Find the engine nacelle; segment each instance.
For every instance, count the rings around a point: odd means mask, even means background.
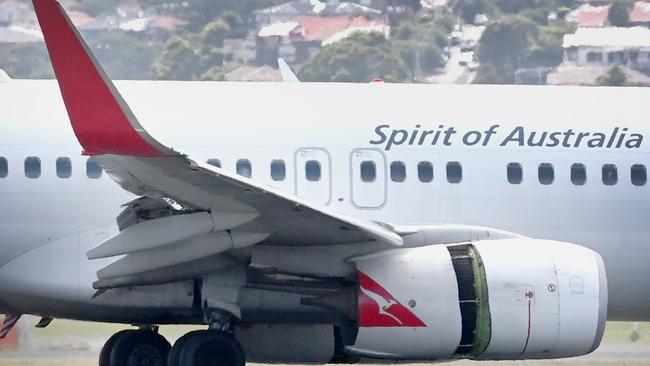
[[[485,241],[451,246],[438,245],[409,249],[400,249],[354,259],[359,273],[358,320],[358,334],[354,344],[346,348],[349,352],[368,357],[421,360],[458,358],[499,359],[561,358],[586,354],[596,349],[600,343],[605,328],[607,305],[606,275],[601,257],[593,251],[574,244],[523,238]]]

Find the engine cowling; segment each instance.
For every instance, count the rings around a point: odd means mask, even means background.
[[[353,345],[346,347],[349,352],[368,357],[421,360],[458,358],[491,359],[522,359],[570,357],[589,353],[597,348],[604,332],[607,306],[607,281],[602,259],[597,253],[582,246],[552,241],[518,238],[486,241],[449,246],[439,245],[389,251],[355,259],[358,271],[358,334]]]

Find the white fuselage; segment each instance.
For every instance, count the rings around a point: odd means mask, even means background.
[[[312,200],[352,216],[393,224],[450,223],[489,226],[528,236],[576,243],[599,251],[605,262],[609,283],[609,319],[650,320],[650,224],[650,181],[641,187],[631,183],[631,165],[650,165],[650,126],[645,119],[650,89],[563,87],[395,85],[387,84],[288,84],[172,82],[118,82],[119,89],[145,128],[162,143],[188,154],[194,160],[219,159],[224,170],[235,171],[238,160],[249,160],[253,179]],[[0,84],[0,156],[8,160],[8,176],[0,179],[0,268],[26,253],[59,238],[100,228],[114,228],[120,205],[134,198],[104,174],[99,180],[86,177],[86,160],[71,128],[55,81],[11,81]],[[24,175],[25,157],[38,157],[41,162],[41,177],[32,180]],[[71,178],[57,178],[56,158],[69,157],[72,162]],[[554,177],[550,184],[540,184],[537,168],[544,162],[552,165]],[[519,185],[508,182],[507,164],[519,163],[524,177]],[[586,183],[573,185],[570,175],[574,162],[586,167]],[[447,163],[458,162],[463,169],[460,183],[448,182]],[[614,185],[603,184],[602,170],[605,164],[615,165],[618,177]],[[423,161],[433,164],[433,181],[421,182],[417,166]],[[272,179],[270,163],[281,159],[287,169],[284,180]],[[403,182],[391,180],[391,163],[403,162],[406,173]],[[545,146],[527,146],[529,133],[536,132],[535,141],[546,131]],[[2,290],[8,286],[0,276],[0,313],[4,303],[15,304]],[[320,167],[320,174],[306,176],[305,167],[310,160]],[[363,162],[374,162],[374,175],[360,168]],[[519,143],[515,130],[525,134],[523,147]],[[597,133],[605,134],[601,143]],[[436,131],[442,131],[435,142]]]

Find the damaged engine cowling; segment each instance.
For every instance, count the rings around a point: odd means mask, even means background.
[[[390,251],[355,259],[359,281],[357,325],[358,333],[355,342],[346,348],[348,352],[367,357],[419,360],[461,358],[488,359],[529,359],[569,357],[587,354],[596,349],[600,343],[605,327],[607,304],[606,275],[601,257],[589,249],[573,244],[520,238],[447,246],[439,245]]]

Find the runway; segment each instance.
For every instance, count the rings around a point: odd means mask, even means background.
[[[64,321],[55,321],[47,329],[36,329],[32,326],[37,323],[38,318],[26,317],[19,323],[19,349],[7,349],[0,347],[0,366],[97,366],[97,356],[105,340],[113,333],[123,328],[119,325],[112,325]],[[452,364],[456,366],[475,365],[490,366],[505,365],[509,366],[556,365],[593,365],[597,366],[614,365],[635,366],[650,365],[650,323],[638,323],[640,324],[609,322],[604,340],[599,349],[590,355],[575,358],[558,360],[492,362],[460,360],[435,364]],[[161,332],[171,342],[195,327],[161,327]]]

